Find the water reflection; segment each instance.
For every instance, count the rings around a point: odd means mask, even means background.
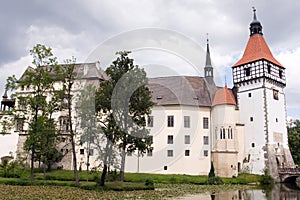
[[[272,188],[256,189],[244,190],[226,191],[217,193],[213,193],[209,194],[209,193],[195,195],[191,195],[180,198],[180,199],[187,200],[194,200],[198,199],[205,200],[300,200],[300,192],[299,188],[295,185],[279,184],[275,184]]]

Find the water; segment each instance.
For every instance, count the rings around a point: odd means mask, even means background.
[[[275,184],[272,188],[258,189],[241,190],[227,191],[222,192],[213,194],[207,193],[204,194],[190,195],[181,198],[179,199],[186,200],[199,200],[197,199],[206,200],[300,200],[300,189],[295,185],[289,184]]]

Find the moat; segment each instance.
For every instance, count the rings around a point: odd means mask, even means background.
[[[198,199],[205,200],[296,200],[300,199],[300,189],[294,184],[276,184],[272,187],[271,187],[263,189],[254,189],[240,190],[224,191],[216,193],[204,193],[193,195],[188,195],[180,198],[178,199],[187,200],[194,200]]]

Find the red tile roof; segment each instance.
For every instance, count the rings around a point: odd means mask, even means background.
[[[226,85],[225,87],[221,88],[218,90],[217,91],[214,98],[212,106],[228,104],[231,105],[236,105],[236,102],[234,98],[232,93],[231,92],[227,87]]]
[[[238,62],[233,65],[233,67],[234,67],[251,62],[262,59],[265,59],[279,66],[280,67],[284,68],[273,56],[264,38],[261,34],[253,34],[249,39],[246,48],[242,57]]]

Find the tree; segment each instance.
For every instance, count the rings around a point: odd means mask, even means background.
[[[215,174],[213,162],[211,162],[211,166],[210,171],[208,175],[209,178],[211,178],[215,177]]]
[[[40,159],[41,155],[50,149],[55,148],[54,143],[45,145],[45,142],[55,140],[49,136],[48,140],[44,140],[44,134],[47,128],[44,123],[46,118],[50,119],[53,112],[48,108],[52,106],[52,101],[46,98],[49,97],[54,96],[55,90],[53,86],[55,79],[52,73],[48,70],[47,66],[52,66],[54,71],[57,66],[56,57],[53,56],[51,48],[45,46],[37,43],[30,52],[33,58],[33,64],[36,68],[28,68],[18,82],[14,75],[7,79],[6,89],[16,90],[17,89],[24,90],[25,86],[28,89],[29,93],[22,93],[16,94],[17,102],[15,107],[11,113],[14,115],[15,122],[22,131],[25,121],[29,126],[28,134],[24,146],[24,150],[30,152],[31,171],[30,175],[31,177],[31,181],[34,181],[34,160]],[[55,134],[50,136],[55,138]],[[47,150],[44,148],[47,147]]]
[[[85,145],[86,153],[87,151],[86,158],[86,166],[87,180],[88,182],[88,177],[90,162],[90,156],[93,152],[93,145],[94,145],[97,134],[96,135],[97,128],[96,124],[97,120],[97,115],[95,111],[95,93],[96,89],[95,86],[91,85],[86,85],[83,90],[81,90],[79,97],[78,95],[78,100],[76,105],[78,109],[78,114],[80,129],[81,130],[80,135],[80,144]]]
[[[96,111],[104,113],[105,120],[103,128],[106,135],[107,140],[113,144],[117,144],[121,152],[121,158],[120,181],[124,181],[124,176],[126,153],[138,150],[142,156],[147,150],[151,150],[151,143],[149,135],[149,131],[145,128],[146,122],[145,117],[150,114],[151,108],[154,104],[151,100],[151,92],[146,86],[148,80],[146,76],[146,72],[133,63],[133,59],[129,58],[128,56],[130,52],[126,51],[116,53],[119,57],[105,70],[110,79],[102,82],[101,82],[96,98]],[[106,161],[104,161],[105,166]]]
[[[288,141],[289,147],[295,163],[298,164],[300,164],[300,148],[299,150],[300,142],[300,121],[298,120],[293,120],[295,121],[291,121],[290,125],[288,128]]]
[[[76,188],[77,187],[79,186],[79,182],[77,166],[76,146],[75,139],[76,135],[76,131],[74,129],[76,122],[74,125],[73,106],[73,97],[74,99],[73,89],[76,78],[75,67],[75,58],[65,60],[66,64],[64,67],[60,67],[58,70],[58,75],[59,73],[58,80],[60,81],[62,89],[60,94],[62,99],[66,104],[67,115],[67,119],[69,127],[69,136],[71,144],[72,151],[73,167],[75,183]]]
[[[208,175],[208,179],[207,179],[206,183],[210,185],[216,185],[223,184],[223,182],[221,178],[217,176],[215,176],[215,171],[214,167],[213,162],[211,162],[211,166],[210,171]]]

